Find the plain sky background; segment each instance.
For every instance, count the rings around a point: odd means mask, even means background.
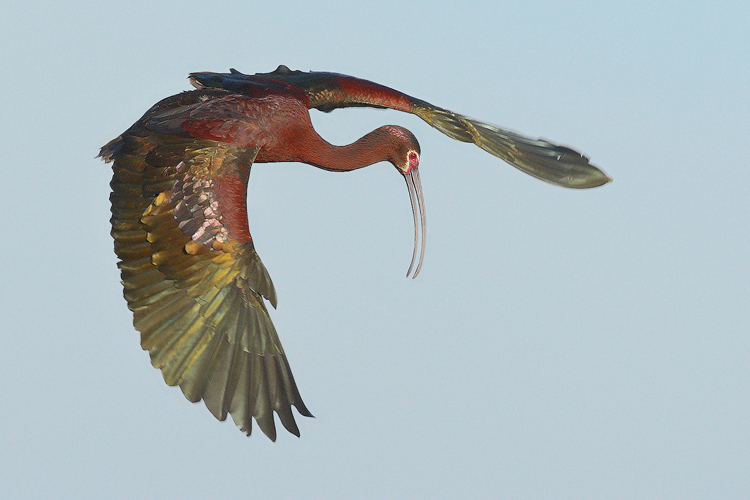
[[[750,5],[747,1],[677,2],[382,2],[4,2],[0,22],[0,166],[2,173],[0,408],[0,495],[4,498],[246,498],[403,499],[411,498],[616,499],[750,498],[750,160]],[[140,345],[122,294],[109,228],[109,166],[95,158],[101,146],[125,130],[159,99],[190,88],[186,76],[193,71],[269,72],[282,63],[294,69],[332,71],[374,80],[443,107],[535,137],[573,146],[613,177],[614,183],[589,191],[564,190],[529,177],[471,145],[451,140],[410,114],[360,109],[311,114],[320,134],[334,144],[349,143],[384,123],[411,128],[422,145],[421,173],[427,206],[428,234],[426,262],[417,280],[404,279],[412,248],[412,216],[405,183],[388,163],[342,175],[299,164],[263,164],[253,167],[249,191],[250,229],[279,294],[279,307],[272,314],[303,397],[316,419],[298,417],[302,438],[282,432],[273,444],[256,429],[251,439],[166,385]]]

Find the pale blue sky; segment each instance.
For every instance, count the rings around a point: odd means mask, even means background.
[[[665,499],[750,497],[750,161],[750,7],[747,2],[411,2],[256,2],[141,2],[93,2],[4,4],[0,28],[2,106],[0,164],[4,176],[0,308],[3,320],[0,487],[3,498],[342,498]],[[166,385],[142,350],[123,297],[109,230],[109,166],[94,158],[100,147],[126,129],[159,99],[190,88],[186,77],[192,71],[271,71],[280,63],[295,69],[333,71],[366,78],[487,122],[573,146],[613,177],[613,184],[589,191],[566,191],[524,175],[477,148],[450,140],[415,117],[391,111],[355,109],[312,114],[319,134],[336,144],[348,143],[382,124],[399,124],[413,131],[422,145],[421,172],[428,214],[427,256],[419,278],[404,279],[411,255],[412,221],[406,186],[392,166],[383,163],[351,174],[336,174],[297,164],[263,164],[252,168],[249,209],[251,232],[279,293],[279,308],[271,312],[305,402],[316,419],[297,418],[303,437],[281,433],[275,444],[256,431],[251,439]]]

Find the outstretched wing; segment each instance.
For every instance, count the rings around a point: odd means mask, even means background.
[[[456,140],[473,143],[522,171],[541,180],[567,188],[590,188],[608,183],[612,180],[597,167],[589,163],[589,158],[571,149],[542,139],[535,139],[476,120],[442,108],[373,82],[335,73],[293,71],[282,65],[272,72],[246,75],[234,70],[229,73],[191,73],[191,82],[199,88],[223,89],[253,95],[261,89],[279,87],[288,92],[290,87],[304,91],[309,107],[327,111],[342,107],[363,106],[389,108],[415,114],[443,133]]]
[[[266,435],[275,441],[274,410],[289,433],[300,435],[290,406],[295,406],[300,414],[311,417],[301,398],[282,347],[262,297],[276,307],[276,294],[269,276],[255,250],[247,227],[246,196],[249,173],[258,149],[182,136],[175,126],[202,97],[185,93],[157,105],[128,131],[101,149],[104,161],[114,161],[112,186],[112,230],[124,287],[124,295],[134,315],[134,327],[141,332],[141,346],[149,351],[153,366],[160,369],[168,385],[179,385],[189,401],[203,401],[214,416],[223,421],[229,413],[237,425],[249,436],[253,417]]]
[[[589,163],[589,158],[572,149],[549,142],[543,139],[534,139],[465,116],[430,104],[420,100],[415,100],[412,112],[446,135],[454,139],[475,144],[484,150],[508,163],[527,174],[552,184],[568,188],[581,189],[596,187],[612,181],[601,169]]]

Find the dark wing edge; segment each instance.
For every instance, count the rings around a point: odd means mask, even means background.
[[[265,296],[275,307],[276,295],[267,272],[250,241],[240,243],[229,236],[208,242],[185,235],[186,225],[194,223],[175,211],[181,199],[186,199],[186,192],[175,196],[176,185],[212,165],[244,161],[248,171],[257,151],[215,142],[166,136],[136,126],[102,148],[101,155],[105,161],[113,161],[112,202],[112,232],[126,300],[134,315],[134,326],[141,334],[141,346],[150,353],[153,366],[160,369],[167,384],[180,386],[187,399],[193,402],[203,401],[216,419],[225,420],[228,413],[242,431],[250,436],[253,418],[272,441],[276,439],[273,411],[277,413],[284,427],[298,437],[299,431],[290,406],[295,406],[301,415],[312,416],[302,401],[286,357],[261,296]],[[204,208],[196,191],[182,209],[186,214],[200,213]]]

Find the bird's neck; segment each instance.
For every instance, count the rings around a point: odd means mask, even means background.
[[[394,147],[392,135],[387,125],[373,131],[351,144],[342,146],[336,146],[329,143],[313,132],[300,146],[298,161],[310,164],[319,168],[331,171],[349,171],[361,168],[383,161],[390,161]]]

